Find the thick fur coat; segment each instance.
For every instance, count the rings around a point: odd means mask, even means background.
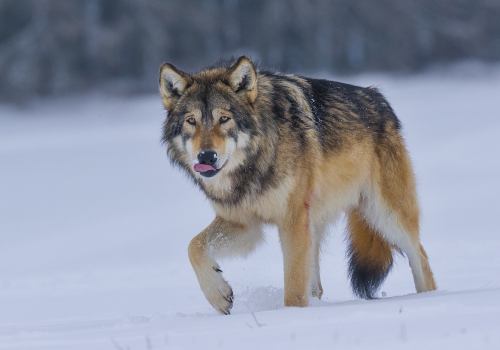
[[[319,253],[327,225],[344,213],[348,216],[349,270],[353,290],[359,297],[372,298],[392,267],[394,251],[401,251],[408,257],[418,293],[436,289],[427,256],[419,241],[419,213],[413,172],[400,130],[400,123],[386,99],[373,87],[364,88],[331,81],[257,70],[253,62],[244,55],[233,63],[216,66],[195,74],[186,74],[167,62],[160,69],[160,89],[164,105],[168,113],[164,128],[163,138],[171,161],[182,169],[203,191],[215,209],[216,217],[212,223],[192,240],[189,246],[189,256],[201,288],[210,304],[221,313],[229,314],[233,301],[232,289],[224,279],[217,258],[238,255],[247,255],[263,240],[262,224],[272,224],[278,226],[284,261],[285,306],[307,306],[310,296],[321,298],[323,292],[319,271]]]

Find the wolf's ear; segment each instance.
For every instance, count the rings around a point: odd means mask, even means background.
[[[179,97],[183,94],[185,90],[191,82],[189,75],[177,69],[176,67],[169,63],[163,63],[160,69],[159,83],[163,101],[165,108],[169,111],[174,107]]]
[[[228,72],[228,81],[233,90],[237,93],[244,91],[252,104],[257,96],[257,76],[255,68],[253,62],[246,56],[241,56],[233,65]]]

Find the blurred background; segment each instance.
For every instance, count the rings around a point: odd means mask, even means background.
[[[283,310],[283,264],[276,228],[266,228],[267,242],[248,259],[220,262],[226,278],[232,283],[236,300],[232,321],[221,321],[206,301],[187,257],[188,242],[208,225],[215,215],[208,201],[178,169],[171,168],[160,140],[165,114],[158,91],[158,69],[167,60],[186,72],[198,71],[222,57],[249,55],[264,68],[332,79],[363,86],[375,85],[383,92],[403,124],[403,131],[415,170],[422,212],[421,236],[440,290],[428,296],[416,296],[408,261],[401,256],[380,292],[385,299],[378,310],[365,319],[367,302],[353,299],[346,273],[344,222],[332,227],[321,259],[324,299],[314,305],[324,307],[318,320],[330,320],[324,334],[330,334],[335,327],[344,327],[339,339],[359,349],[401,348],[383,337],[359,337],[385,326],[384,335],[403,333],[401,317],[409,317],[408,339],[431,342],[444,339],[456,340],[456,346],[437,342],[440,349],[480,348],[484,339],[490,339],[491,349],[499,347],[500,241],[497,218],[500,211],[500,117],[500,0],[125,0],[0,0],[0,349],[64,349],[157,348],[169,338],[170,344],[204,344],[205,348],[247,344],[235,335],[255,320],[247,313],[277,310],[277,323],[256,315],[268,327],[275,325],[281,347],[298,348],[289,335],[297,318]],[[267,333],[251,333],[251,348],[269,348]],[[312,337],[318,330],[304,320],[304,338]],[[470,305],[455,295],[461,295],[474,302]],[[152,336],[145,344],[145,334]]]
[[[157,89],[157,74],[160,63],[167,60],[188,71],[198,70],[220,58],[247,54],[267,68],[274,68],[284,72],[345,74],[378,71],[415,72],[434,64],[469,59],[492,61],[500,59],[500,0],[379,0],[293,0],[281,1],[245,0],[0,0],[0,95],[3,100],[23,101],[32,96],[58,95],[62,93],[86,91],[97,87],[119,92],[149,92]]]

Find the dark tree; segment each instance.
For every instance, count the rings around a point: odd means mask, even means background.
[[[161,62],[170,61],[187,70],[199,69],[221,58],[246,54],[261,62],[266,67],[298,73],[309,73],[315,71],[349,73],[365,71],[416,71],[436,62],[448,62],[460,59],[500,60],[500,1],[476,0],[287,0],[279,1],[245,0],[0,0],[0,92],[2,99],[25,100],[28,96],[55,94],[101,86],[118,90],[149,91],[156,89],[158,68]]]

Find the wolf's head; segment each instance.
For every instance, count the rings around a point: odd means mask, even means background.
[[[255,161],[259,148],[256,143],[262,132],[254,105],[258,94],[257,73],[251,60],[243,55],[231,65],[206,70],[196,74],[189,75],[179,70],[171,64],[165,62],[160,68],[160,89],[164,105],[168,113],[164,128],[163,139],[167,146],[170,159],[185,170],[205,191],[209,197],[222,200],[235,190],[243,175],[250,173],[249,168],[257,164],[249,164],[252,158]]]

